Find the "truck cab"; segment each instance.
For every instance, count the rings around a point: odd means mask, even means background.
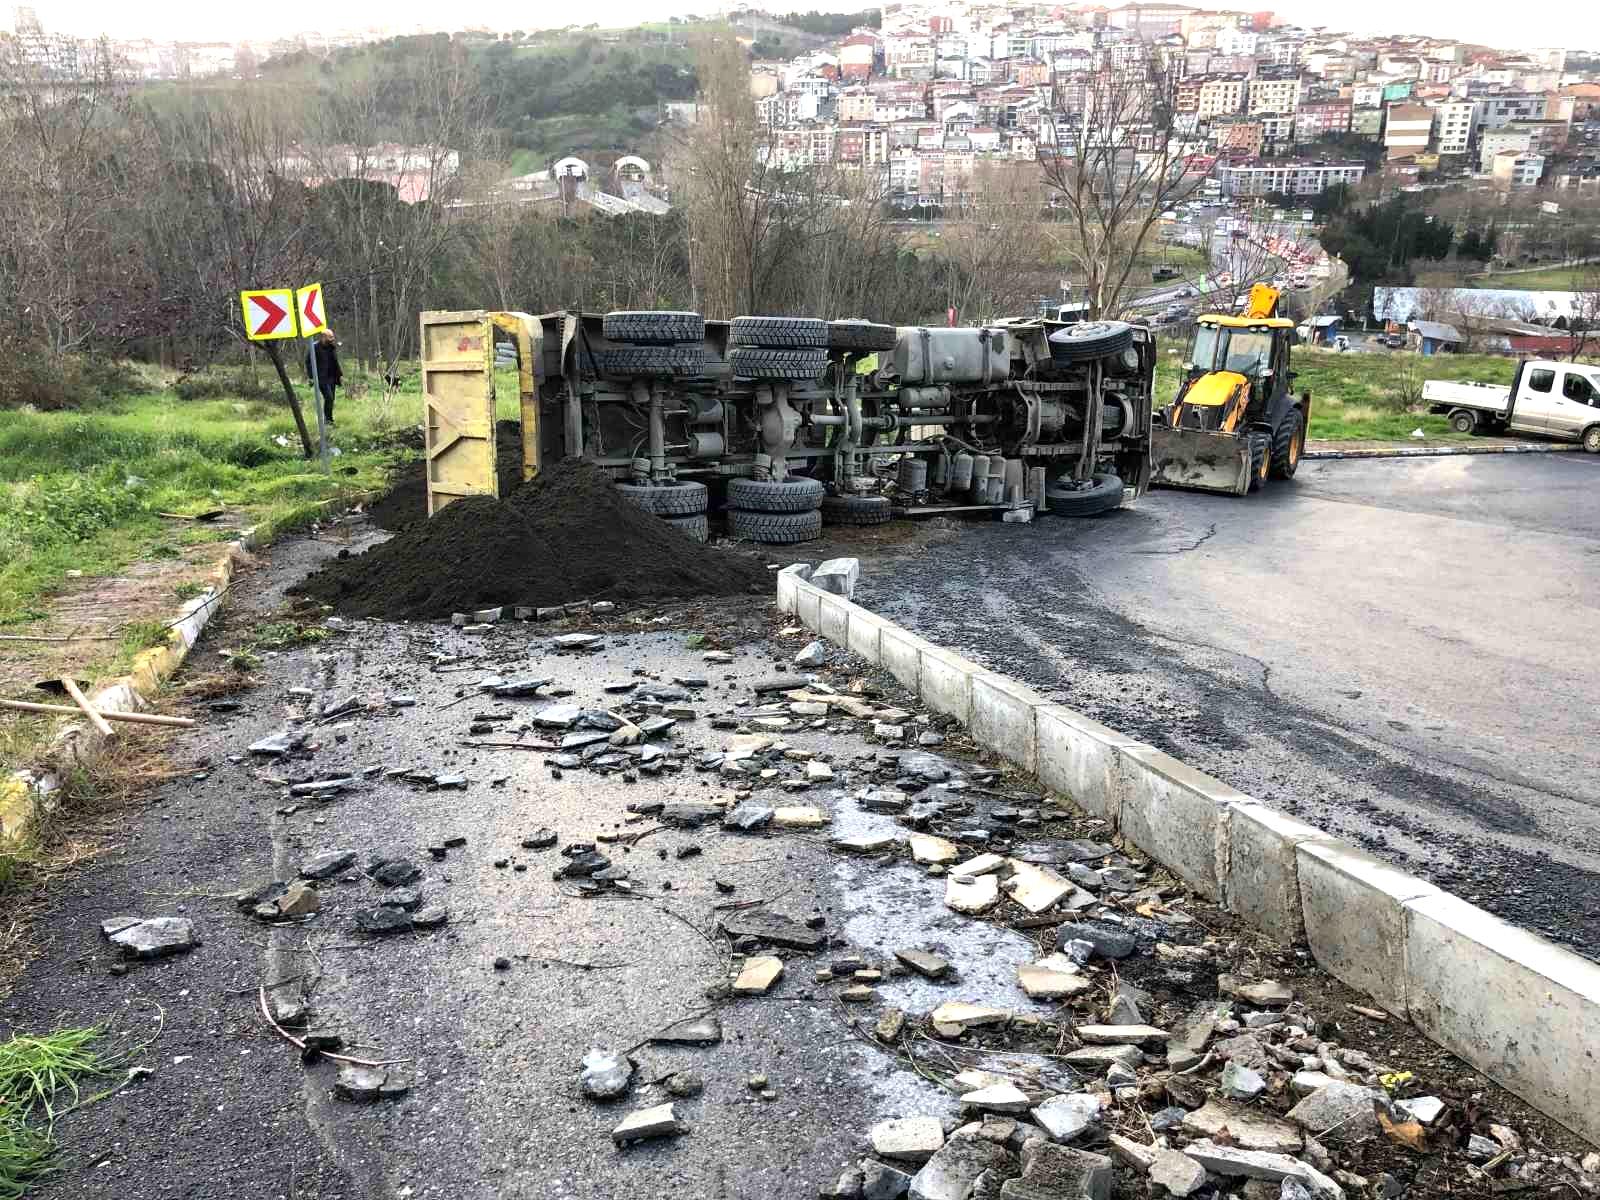
[[[1570,363],[1534,362],[1522,364],[1518,371],[1510,427],[1572,440],[1580,439],[1590,427],[1600,424],[1600,368]]]

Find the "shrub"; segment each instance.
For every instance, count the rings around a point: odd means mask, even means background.
[[[119,482],[113,483],[84,474],[58,474],[34,477],[28,485],[19,489],[14,506],[4,521],[23,538],[35,545],[61,544],[86,541],[102,530],[112,527],[139,510],[141,506],[135,490]]]
[[[172,385],[172,391],[182,400],[239,399],[251,401],[269,400],[282,395],[275,375],[257,376],[244,366],[210,368],[180,376]]]
[[[28,406],[43,410],[75,408],[130,394],[139,390],[140,381],[136,372],[126,363],[90,355],[75,354],[57,355],[38,343],[9,341],[0,344],[0,409]]]

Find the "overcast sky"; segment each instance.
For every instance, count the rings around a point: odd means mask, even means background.
[[[1414,0],[1402,5],[1389,0],[1280,0],[1272,9],[1284,18],[1308,24],[1328,22],[1359,32],[1423,33],[1505,47],[1600,48],[1600,6],[1587,0],[1541,0],[1521,6],[1497,0]],[[116,37],[197,40],[268,38],[314,26],[300,14],[314,12],[316,6],[207,0],[158,0],[143,5],[122,0],[41,0],[33,5],[46,29],[88,36],[103,33]],[[555,27],[571,22],[578,11],[588,20],[610,25],[629,25],[644,20],[714,10],[719,5],[668,0],[590,0],[579,6],[547,0],[524,0],[511,17],[501,17],[493,5],[455,9],[463,22],[514,23],[523,28]],[[321,27],[330,31],[374,25],[440,27],[438,0],[336,0],[321,7]],[[775,0],[762,6],[774,11],[789,9],[860,10],[861,0],[799,0],[799,4]],[[0,0],[0,22],[9,24],[9,5]]]

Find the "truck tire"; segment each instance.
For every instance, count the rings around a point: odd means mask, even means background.
[[[663,516],[686,516],[705,512],[708,505],[708,491],[704,484],[696,482],[679,482],[671,484],[658,485],[654,484],[642,485],[620,483],[615,486],[621,494],[648,512]]]
[[[1468,409],[1456,409],[1449,415],[1449,422],[1452,429],[1456,432],[1464,434],[1471,434],[1477,431],[1477,415]]]
[[[817,480],[804,478],[775,481],[736,478],[728,481],[727,500],[730,509],[756,513],[792,513],[816,510],[824,498],[825,487]]]
[[[1247,435],[1250,454],[1250,476],[1248,490],[1251,494],[1260,491],[1267,480],[1270,467],[1271,451],[1271,441],[1268,435],[1262,432],[1253,432]]]
[[[707,515],[703,512],[695,515],[679,516],[665,516],[661,518],[665,524],[695,541],[703,544],[709,541],[709,528]]]
[[[791,349],[743,346],[737,346],[729,351],[728,360],[732,375],[736,378],[790,381],[811,381],[820,377],[827,365],[826,350],[814,348]]]
[[[827,322],[816,318],[741,316],[731,322],[730,345],[741,347],[802,348],[826,349],[829,344],[829,327]]]
[[[593,351],[595,367],[603,375],[614,377],[650,377],[691,378],[703,374],[705,355],[701,345],[641,345],[598,348]]]
[[[1585,452],[1600,454],[1600,424],[1589,428],[1583,434],[1581,443]]]
[[[1274,432],[1271,450],[1269,473],[1272,478],[1285,480],[1293,478],[1297,470],[1303,448],[1304,418],[1300,408],[1294,408],[1285,414]]]
[[[892,519],[892,508],[888,497],[875,495],[860,496],[831,496],[823,499],[820,509],[825,525],[866,526],[885,523]]]
[[[1057,330],[1048,336],[1052,358],[1058,362],[1070,363],[1111,356],[1127,349],[1133,345],[1133,329],[1129,323],[1118,321],[1082,322]]]
[[[898,340],[897,327],[856,319],[830,321],[828,328],[828,344],[830,349],[846,351],[870,352],[894,349]]]
[[[820,536],[822,528],[822,517],[820,511],[792,512],[751,512],[731,508],[727,514],[730,535],[739,539],[772,544],[789,544],[813,540]]]
[[[699,314],[685,311],[625,311],[608,312],[602,319],[603,336],[608,340],[639,345],[653,345],[703,341],[705,334],[704,318]]]
[[[1095,474],[1091,486],[1084,488],[1063,487],[1052,484],[1046,488],[1046,504],[1049,513],[1067,516],[1091,516],[1113,510],[1122,504],[1124,483],[1116,474]]]

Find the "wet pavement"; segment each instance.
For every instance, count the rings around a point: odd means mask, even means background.
[[[1600,685],[1591,650],[1600,624],[1600,458],[1577,454],[1304,463],[1296,480],[1245,498],[1157,490],[1127,509],[1086,523],[1052,519],[1030,526],[974,525],[909,562],[864,570],[857,598],[941,644],[950,645],[1274,805],[1351,839],[1505,917],[1593,956],[1600,939],[1600,749],[1593,735]]]
[[[994,997],[1046,1014],[1017,990],[1015,967],[1038,953],[1030,938],[944,908],[944,883],[909,863],[845,855],[829,847],[831,836],[902,829],[892,816],[860,812],[844,797],[868,781],[881,748],[862,740],[871,720],[758,732],[831,760],[835,779],[791,792],[774,780],[694,770],[696,754],[725,747],[736,734],[708,727],[711,714],[754,702],[749,682],[785,669],[806,635],[770,642],[771,605],[736,603],[641,619],[619,613],[594,653],[554,653],[547,627],[511,622],[482,637],[439,625],[356,622],[322,642],[267,655],[233,713],[190,706],[203,724],[168,743],[181,777],[160,787],[131,819],[124,843],[45,898],[37,925],[42,952],[0,1007],[0,1031],[102,1021],[131,1042],[156,1039],[141,1060],[156,1069],[131,1092],[65,1120],[58,1131],[77,1166],[49,1188],[50,1196],[239,1197],[747,1197],[807,1194],[860,1151],[873,1120],[905,1114],[956,1115],[955,1096],[872,1045],[865,1034],[888,1004],[922,1013],[945,999]],[[545,752],[467,747],[463,741],[542,741],[561,733],[512,727],[553,702],[615,708],[631,698],[603,688],[642,680],[636,669],[657,679],[705,676],[686,703],[698,713],[652,743],[681,758],[659,773],[548,769]],[[385,1062],[412,1090],[399,1102],[357,1106],[335,1098],[336,1063],[301,1066],[297,1050],[268,1029],[257,1008],[260,986],[276,999],[306,993],[313,1029],[340,1033],[347,1054]],[[187,678],[227,669],[218,649],[242,644],[284,601],[283,587],[347,542],[338,530],[271,550],[185,669]],[[765,997],[727,997],[725,985],[740,961],[718,921],[769,910],[821,926],[824,949],[790,953],[785,975]],[[749,834],[662,826],[628,806],[731,799],[741,787],[766,804],[817,805],[836,818],[830,829]],[[449,910],[443,928],[372,939],[354,921],[384,893],[360,868],[373,849],[391,850],[421,867],[421,904]],[[233,894],[264,879],[290,879],[314,854],[355,850],[358,864],[319,884],[322,910],[306,922],[265,924],[240,911]],[[203,943],[192,952],[110,974],[117,957],[100,937],[99,921],[121,913],[192,918]],[[630,1110],[673,1100],[662,1081],[683,1069],[704,1077],[704,1093],[675,1103],[689,1135],[618,1150],[609,1134]],[[629,1098],[599,1105],[579,1094],[579,1062],[592,1044],[630,1053],[638,1066]],[[885,971],[875,1002],[847,1007],[815,970],[852,954]],[[593,843],[629,876],[588,896],[582,879],[551,877],[574,842]],[[675,1021],[713,1011],[724,1038],[713,1046],[650,1045],[648,1036]],[[946,984],[891,969],[895,947],[930,949],[958,965]],[[498,699],[475,690],[483,677],[551,676],[540,698]],[[309,732],[308,752],[276,760],[247,755],[244,748],[285,728]],[[289,794],[288,784],[350,776],[354,783],[325,802]],[[338,717],[285,722],[352,698],[362,707]],[[430,787],[398,773],[465,776],[464,787]],[[515,718],[469,738],[475,718],[497,712]],[[798,780],[806,766],[797,756],[767,768]],[[549,850],[523,846],[542,827],[560,834]],[[751,1075],[768,1077],[768,1099],[746,1086]],[[733,654],[727,665],[703,661],[714,646]]]

